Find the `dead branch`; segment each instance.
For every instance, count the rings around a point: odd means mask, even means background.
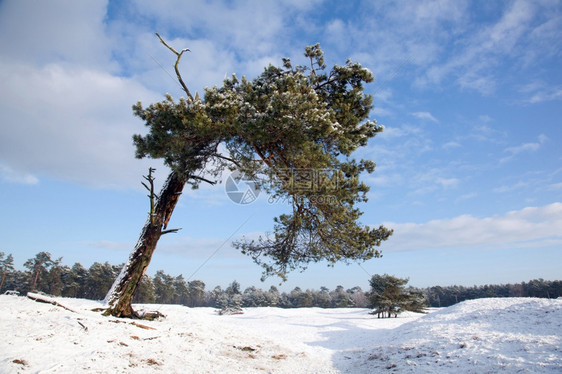
[[[161,235],[169,234],[170,233],[175,233],[182,229],[180,228],[176,228],[178,229],[171,229],[165,230],[161,232]]]
[[[134,325],[134,326],[148,330],[156,330],[155,328],[141,324],[134,322],[130,322],[118,320],[109,320],[109,322],[116,323],[124,323]]]
[[[84,324],[79,321],[76,322],[86,331],[88,331],[88,329]]]
[[[151,327],[141,324],[134,322],[131,323],[131,324],[136,326],[140,328],[141,328],[148,330],[155,330],[155,328]]]
[[[180,83],[183,89],[191,100],[194,101],[194,99],[186,85],[183,80],[179,71],[178,66],[180,60],[183,53],[186,52],[190,52],[189,48],[184,48],[179,54],[176,50],[166,43],[158,33],[155,33],[156,35],[164,46],[165,46],[177,56],[177,59],[175,65],[175,70],[178,80]]]
[[[50,298],[49,297],[34,293],[28,292],[27,297],[37,302],[46,303],[54,305],[62,308],[66,310],[75,313],[79,313],[65,306]]]

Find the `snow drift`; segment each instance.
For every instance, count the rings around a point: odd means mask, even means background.
[[[0,334],[0,373],[35,372],[63,373],[72,372],[105,373],[109,372],[224,373],[352,373],[395,372],[438,373],[529,372],[558,373],[562,371],[562,300],[516,298],[472,300],[426,314],[405,313],[397,318],[379,319],[367,314],[367,309],[295,309],[261,308],[246,309],[243,315],[218,316],[212,308],[190,308],[168,305],[136,305],[137,309],[158,310],[168,318],[155,321],[134,321],[103,316],[91,310],[102,305],[89,300],[53,298],[67,310],[55,305],[38,303],[24,297],[1,295],[0,300]]]

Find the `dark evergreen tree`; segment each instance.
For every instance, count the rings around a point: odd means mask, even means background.
[[[174,294],[172,303],[184,305],[188,305],[189,299],[190,298],[188,286],[185,280],[181,274],[174,278],[173,282]]]
[[[5,256],[4,252],[0,252],[0,292],[2,292],[6,279],[7,276],[14,271],[14,260],[12,254],[8,254],[5,259],[4,256]]]
[[[288,298],[289,303],[288,307],[300,307],[300,302],[301,296],[303,292],[301,288],[297,286],[289,293]]]
[[[191,307],[202,307],[205,303],[205,283],[199,280],[196,280],[188,282],[189,296],[189,300],[187,305]]]
[[[281,296],[277,287],[273,286],[271,286],[269,290],[265,293],[266,302],[265,306],[269,306],[274,307],[279,305],[280,300]]]
[[[48,283],[46,288],[48,293],[55,296],[61,296],[64,288],[63,278],[63,274],[66,269],[60,265],[61,258],[53,264],[53,265],[49,270],[47,278],[47,283]]]
[[[330,294],[330,290],[326,287],[322,286],[324,287],[321,287],[319,292],[316,293],[316,305],[317,307],[326,308],[330,308],[332,305],[332,298]]]
[[[228,302],[229,298],[226,292],[224,292],[220,286],[216,286],[210,293],[209,300],[209,306],[213,306],[213,307],[222,309],[228,307]]]
[[[369,301],[365,293],[360,287],[356,286],[346,291],[350,297],[351,299],[351,304],[353,307],[360,308],[367,308],[369,305]]]
[[[85,286],[85,297],[96,300],[101,300],[107,292],[111,286],[112,282],[116,275],[116,269],[107,262],[103,263],[94,262],[90,267],[88,271],[88,277]]]
[[[52,260],[50,252],[39,252],[35,257],[26,261],[24,265],[29,271],[29,276],[28,291],[37,291],[48,292],[48,280],[47,276],[50,268],[60,261],[61,259],[56,260]]]
[[[242,298],[242,307],[255,307],[260,306],[265,304],[265,296],[263,290],[259,289],[254,286],[250,286],[243,291]]]
[[[133,301],[136,303],[151,304],[156,302],[155,286],[151,277],[146,274],[142,279],[137,292]]]
[[[234,312],[241,310],[242,306],[242,295],[240,285],[235,279],[225,290],[225,293],[227,297],[227,302],[225,307],[223,300],[222,309],[227,309]]]
[[[64,283],[63,296],[77,298],[86,297],[86,285],[88,277],[88,270],[79,263],[75,263],[69,271],[64,273],[62,278]]]
[[[353,301],[351,297],[345,290],[342,285],[338,285],[335,290],[331,293],[332,302],[332,306],[336,308],[343,308],[352,307],[353,305]]]
[[[157,271],[153,280],[156,298],[156,303],[163,304],[169,304],[173,303],[174,299],[175,290],[174,285],[174,278],[163,271]]]

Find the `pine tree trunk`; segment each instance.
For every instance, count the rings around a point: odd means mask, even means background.
[[[150,214],[143,228],[137,243],[127,262],[106,296],[105,301],[107,308],[103,315],[111,315],[116,317],[137,318],[139,317],[132,308],[132,304],[133,298],[141,282],[142,278],[145,273],[158,242],[166,227],[183,189],[185,181],[178,177],[177,173],[172,172],[168,177],[155,204],[154,211]]]
[[[39,269],[36,269],[34,278],[33,279],[31,287],[31,290],[33,291],[37,290],[35,289],[36,287],[39,275]]]
[[[6,271],[4,271],[2,275],[2,277],[0,283],[0,290],[1,292],[6,276]]]

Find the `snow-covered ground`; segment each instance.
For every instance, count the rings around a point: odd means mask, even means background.
[[[134,321],[103,317],[90,309],[101,307],[96,301],[59,298],[53,299],[74,311],[49,304],[37,303],[25,297],[1,295],[0,300],[0,373],[135,373],[139,372],[182,373],[371,373],[385,372],[450,373],[524,372],[562,373],[562,300],[517,298],[503,299],[483,299],[464,302],[452,307],[433,311],[427,315],[408,313],[393,319],[376,319],[364,309],[293,309],[263,308],[247,309],[243,315],[218,316],[213,309],[163,305],[142,306],[163,313],[168,317],[157,321]]]

